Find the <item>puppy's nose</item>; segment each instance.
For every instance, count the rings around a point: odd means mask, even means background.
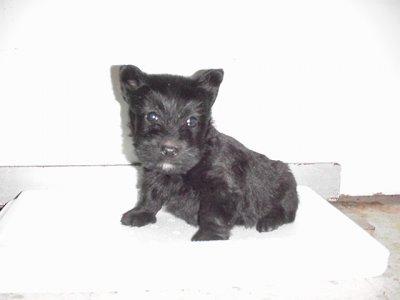
[[[161,153],[166,156],[173,156],[177,155],[178,151],[178,148],[174,146],[170,145],[163,145],[161,148]]]

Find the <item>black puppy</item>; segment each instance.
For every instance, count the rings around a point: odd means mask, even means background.
[[[224,74],[222,69],[200,70],[190,77],[146,74],[133,65],[120,66],[120,78],[122,93],[130,108],[131,127],[134,147],[143,170],[138,202],[134,208],[123,215],[121,220],[122,224],[130,226],[141,226],[156,222],[156,214],[164,206],[166,210],[189,223],[200,227],[191,240],[223,240],[229,238],[233,225],[255,226],[260,232],[273,230],[283,224],[294,221],[298,205],[298,199],[295,180],[287,165],[280,161],[269,160],[266,156],[250,150],[234,139],[217,131],[212,125],[211,108],[217,96]]]

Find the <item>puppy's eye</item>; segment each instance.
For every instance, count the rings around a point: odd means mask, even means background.
[[[154,122],[158,120],[159,118],[158,114],[155,113],[155,112],[151,112],[146,115],[146,119],[150,122]]]
[[[191,117],[186,121],[188,126],[190,127],[194,127],[198,124],[198,120],[197,118],[192,116],[193,117]]]

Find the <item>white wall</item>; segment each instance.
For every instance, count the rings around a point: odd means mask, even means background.
[[[189,75],[201,68],[225,68],[225,78],[214,111],[217,128],[234,136],[250,147],[276,159],[295,162],[336,161],[342,164],[342,194],[400,193],[398,174],[400,163],[398,138],[400,89],[400,1],[361,1],[159,1],[21,1],[2,0],[0,6],[0,165],[85,164],[126,163],[126,158],[121,150],[120,105],[114,98],[110,77],[110,65],[134,63],[146,72],[172,73]]]

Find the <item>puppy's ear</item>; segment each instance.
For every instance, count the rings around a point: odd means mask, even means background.
[[[131,65],[122,65],[124,66],[120,66],[119,75],[121,84],[121,88],[124,97],[128,97],[130,92],[134,92],[141,87],[145,85],[146,85],[147,78],[147,74],[141,71],[138,67]]]
[[[196,72],[196,73],[192,75],[192,78],[197,81],[200,86],[208,90],[211,90],[216,88],[218,89],[223,79],[224,73],[225,72],[221,69],[210,69],[206,70],[200,70]]]
[[[210,92],[211,92],[212,97],[211,101],[211,105],[213,104],[216,98],[221,83],[223,79],[224,73],[223,69],[209,69],[205,70],[200,70],[196,72],[196,73],[192,75],[192,79],[193,79],[197,82],[198,86]]]

